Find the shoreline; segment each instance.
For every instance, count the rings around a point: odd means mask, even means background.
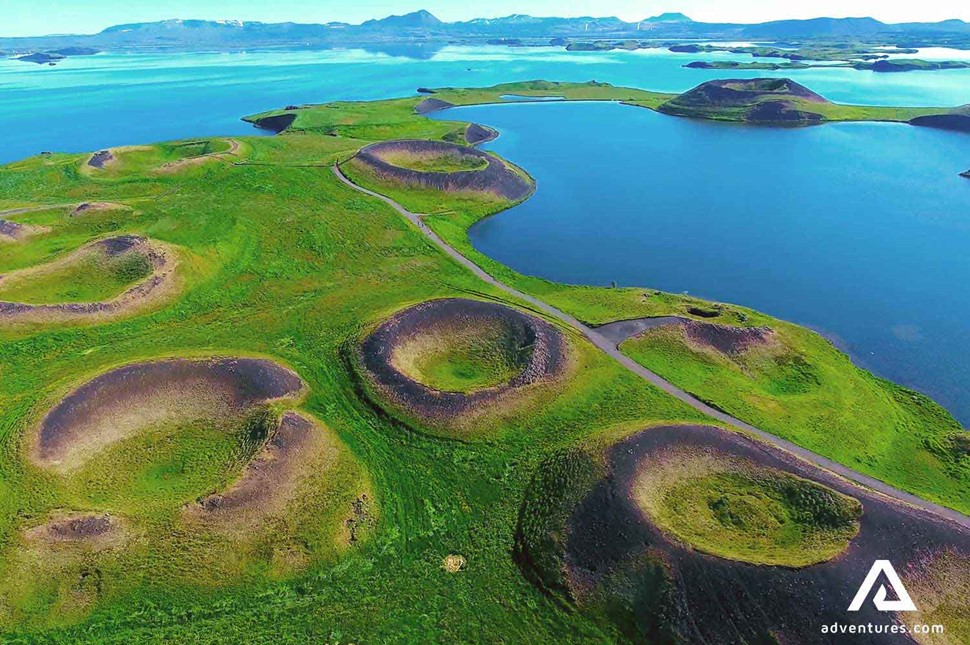
[[[508,285],[493,276],[444,240],[424,222],[422,215],[410,211],[389,197],[358,185],[345,176],[336,162],[331,168],[337,179],[353,190],[383,201],[419,229],[421,233],[443,251],[482,280],[512,296],[536,307],[545,314],[574,329],[595,346],[628,370],[677,399],[715,420],[736,428],[816,466],[912,507],[918,508],[966,528],[970,528],[970,517],[956,510],[927,500],[889,485],[880,480],[856,471],[835,461],[758,428],[705,403],[639,364],[618,350],[610,339],[567,313],[537,298]]]
[[[930,398],[936,401],[937,394],[928,390],[927,387],[910,379],[901,383],[894,375],[878,373],[862,353],[850,351],[847,340],[816,323],[804,322],[766,312],[762,309],[754,307],[756,311],[765,313],[773,318],[810,330],[824,338],[844,355],[858,368],[879,379]],[[645,108],[663,116],[676,116],[627,101],[605,100],[513,101],[500,101],[476,104],[456,105],[445,108],[427,117],[434,119],[443,112],[465,108],[490,107],[521,104],[534,106],[538,104],[594,104],[611,103],[629,107]],[[476,229],[492,218],[507,214],[523,202],[519,202],[506,209],[479,218],[466,228],[467,241],[476,251],[516,272],[522,271],[509,266],[478,247],[473,241],[473,235]],[[825,121],[818,126],[843,125],[847,127],[881,124],[888,125],[908,126],[914,124],[898,121]],[[599,287],[606,288],[606,284],[582,283],[542,277],[544,279],[554,283],[580,287]],[[773,128],[777,126],[722,121],[711,121],[720,126]],[[704,296],[696,296],[708,302],[729,302],[746,306],[740,303]],[[655,288],[648,284],[630,284],[629,287],[648,289]],[[970,427],[959,418],[958,421],[965,431],[970,432]],[[687,117],[679,117],[702,122],[712,120]],[[952,416],[956,417],[956,413],[949,408],[940,404]],[[960,175],[970,179],[970,170]],[[944,134],[948,131],[940,130]],[[618,323],[623,321],[612,321]]]

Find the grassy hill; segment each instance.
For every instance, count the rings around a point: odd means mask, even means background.
[[[852,106],[833,103],[797,82],[784,78],[759,78],[755,79],[721,80],[709,81],[660,105],[658,110],[667,114],[686,117],[767,125],[815,125],[830,121],[907,121],[915,117],[943,112],[936,108],[907,108]]]

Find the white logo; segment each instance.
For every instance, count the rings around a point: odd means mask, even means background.
[[[876,560],[871,568],[849,607],[848,611],[859,611],[879,577],[880,573],[884,574],[890,585],[894,590],[898,600],[887,600],[888,593],[885,585],[880,585],[873,598],[873,602],[877,609],[884,612],[893,611],[917,611],[916,607],[889,560]]]

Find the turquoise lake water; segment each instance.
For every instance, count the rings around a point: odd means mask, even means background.
[[[423,60],[357,50],[314,52],[102,55],[71,58],[53,68],[0,58],[0,163],[46,151],[86,151],[105,147],[196,136],[252,133],[252,127],[239,121],[240,116],[292,104],[348,99],[372,99],[411,95],[418,86],[483,86],[503,82],[541,78],[568,81],[597,80],[661,91],[680,92],[712,78],[760,76],[766,72],[725,71],[684,69],[683,65],[694,60],[746,60],[734,54],[674,54],[661,49],[632,52],[566,52],[559,48],[447,47]],[[956,105],[970,102],[970,69],[882,75],[848,69],[789,70],[789,75],[833,100],[854,103],[897,105]]]
[[[956,175],[970,167],[970,137],[895,125],[845,124],[798,130],[764,129],[686,121],[620,105],[554,104],[468,108],[449,114],[499,127],[503,135],[490,147],[525,167],[540,180],[537,195],[523,205],[475,227],[472,238],[480,249],[524,272],[576,283],[640,285],[736,302],[823,330],[868,369],[932,395],[970,424],[970,289],[970,260],[970,182]],[[44,151],[87,151],[105,147],[205,135],[253,134],[239,116],[291,104],[411,95],[418,86],[477,86],[538,78],[573,81],[597,80],[661,91],[680,92],[712,78],[760,76],[767,73],[683,69],[690,60],[746,60],[734,54],[673,54],[662,50],[569,53],[556,48],[448,47],[420,59],[363,51],[108,55],[72,58],[53,68],[0,59],[0,164]],[[836,102],[884,105],[956,105],[970,103],[970,70],[883,74],[844,69],[789,70],[787,74]]]

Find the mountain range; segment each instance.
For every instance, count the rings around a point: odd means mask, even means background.
[[[681,13],[667,13],[635,22],[627,22],[615,17],[536,17],[522,14],[457,22],[443,22],[426,10],[368,21],[358,25],[336,22],[321,24],[244,22],[238,21],[174,20],[116,25],[91,35],[58,35],[0,39],[0,51],[23,54],[78,47],[106,50],[219,50],[267,47],[336,47],[388,42],[411,43],[468,43],[496,41],[506,44],[570,39],[661,39],[702,38],[764,40],[861,38],[866,40],[891,42],[921,38],[943,45],[950,40],[965,42],[970,35],[970,23],[958,20],[929,23],[888,24],[871,18],[820,18],[805,20],[785,20],[754,24],[696,22]]]

